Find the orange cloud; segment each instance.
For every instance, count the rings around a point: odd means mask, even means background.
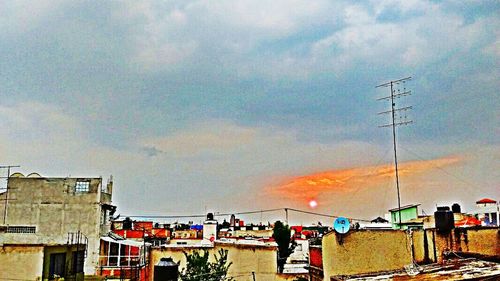
[[[377,166],[369,166],[338,170],[326,171],[307,175],[288,178],[265,188],[265,189],[271,196],[282,197],[298,202],[306,202],[319,196],[326,193],[337,192],[347,193],[359,187],[374,186],[388,181],[394,179],[394,169],[393,165],[381,165]],[[454,156],[430,160],[406,162],[399,165],[399,176],[407,178],[430,170],[447,166],[460,162],[461,158]]]

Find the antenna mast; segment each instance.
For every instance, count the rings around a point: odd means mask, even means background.
[[[6,180],[6,185],[5,189],[1,188],[0,189],[0,194],[4,189],[5,191],[5,199],[0,199],[0,200],[5,201],[4,203],[3,222],[4,226],[6,223],[8,202],[14,199],[9,199],[9,181],[11,168],[17,168],[21,166],[17,165],[6,165],[4,166],[0,166],[0,169],[7,169],[7,176],[5,177],[0,177],[1,178],[5,178]]]
[[[385,97],[377,99],[379,101],[391,101],[391,109],[387,111],[379,112],[378,115],[385,114],[391,114],[392,123],[379,126],[380,127],[392,127],[394,155],[395,174],[397,191],[398,203],[398,217],[399,223],[398,228],[401,228],[401,201],[399,181],[398,164],[397,154],[396,133],[396,126],[405,125],[411,124],[413,121],[407,119],[407,112],[412,109],[412,106],[409,106],[397,108],[395,100],[403,97],[411,95],[411,91],[406,89],[406,82],[411,80],[412,76],[400,79],[387,82],[376,86],[376,88],[385,87],[390,87],[390,96]],[[396,116],[400,118],[396,121]]]

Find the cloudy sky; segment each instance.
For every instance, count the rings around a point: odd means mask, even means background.
[[[485,197],[500,199],[500,179],[500,3],[496,1],[311,1],[48,1],[4,1],[0,6],[0,129],[0,164],[20,164],[23,174],[35,171],[45,176],[114,176],[115,187],[114,200],[122,214],[175,214],[240,211],[286,207],[312,210],[307,203],[317,200],[316,212],[373,219],[397,205],[392,166],[392,137],[390,129],[377,127],[388,122],[387,117],[376,114],[389,108],[389,103],[376,100],[389,94],[388,88],[374,88],[380,83],[408,76],[414,77],[405,86],[413,95],[398,100],[398,106],[413,106],[407,117],[415,123],[398,128],[402,204],[419,202],[427,213],[433,213],[436,204],[461,203],[464,209],[471,209],[475,200]]]

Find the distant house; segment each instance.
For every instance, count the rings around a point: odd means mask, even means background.
[[[480,200],[476,201],[476,209],[470,212],[474,216],[481,221],[481,225],[486,226],[499,226],[499,220],[500,222],[499,213],[499,204],[494,199],[485,198]]]
[[[369,223],[364,222],[360,222],[360,229],[392,229],[392,224],[387,220],[381,217],[377,217],[369,222]]]
[[[371,223],[388,223],[389,221],[381,217],[378,217],[372,220],[371,219]]]
[[[408,222],[411,220],[418,218],[418,206],[420,206],[420,204],[411,204],[409,205],[402,206],[399,208],[394,208],[389,210],[391,216],[391,220],[392,228],[395,229],[406,229],[409,227],[403,223]],[[401,220],[401,225],[399,224],[400,222]]]

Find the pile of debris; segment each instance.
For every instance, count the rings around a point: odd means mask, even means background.
[[[460,259],[451,259],[439,264],[432,264],[419,266],[415,265],[405,267],[405,271],[401,271],[388,273],[389,272],[371,275],[359,276],[352,276],[343,280],[355,281],[370,280],[454,280],[500,280],[500,264],[498,263],[480,260],[473,258],[462,258]]]

